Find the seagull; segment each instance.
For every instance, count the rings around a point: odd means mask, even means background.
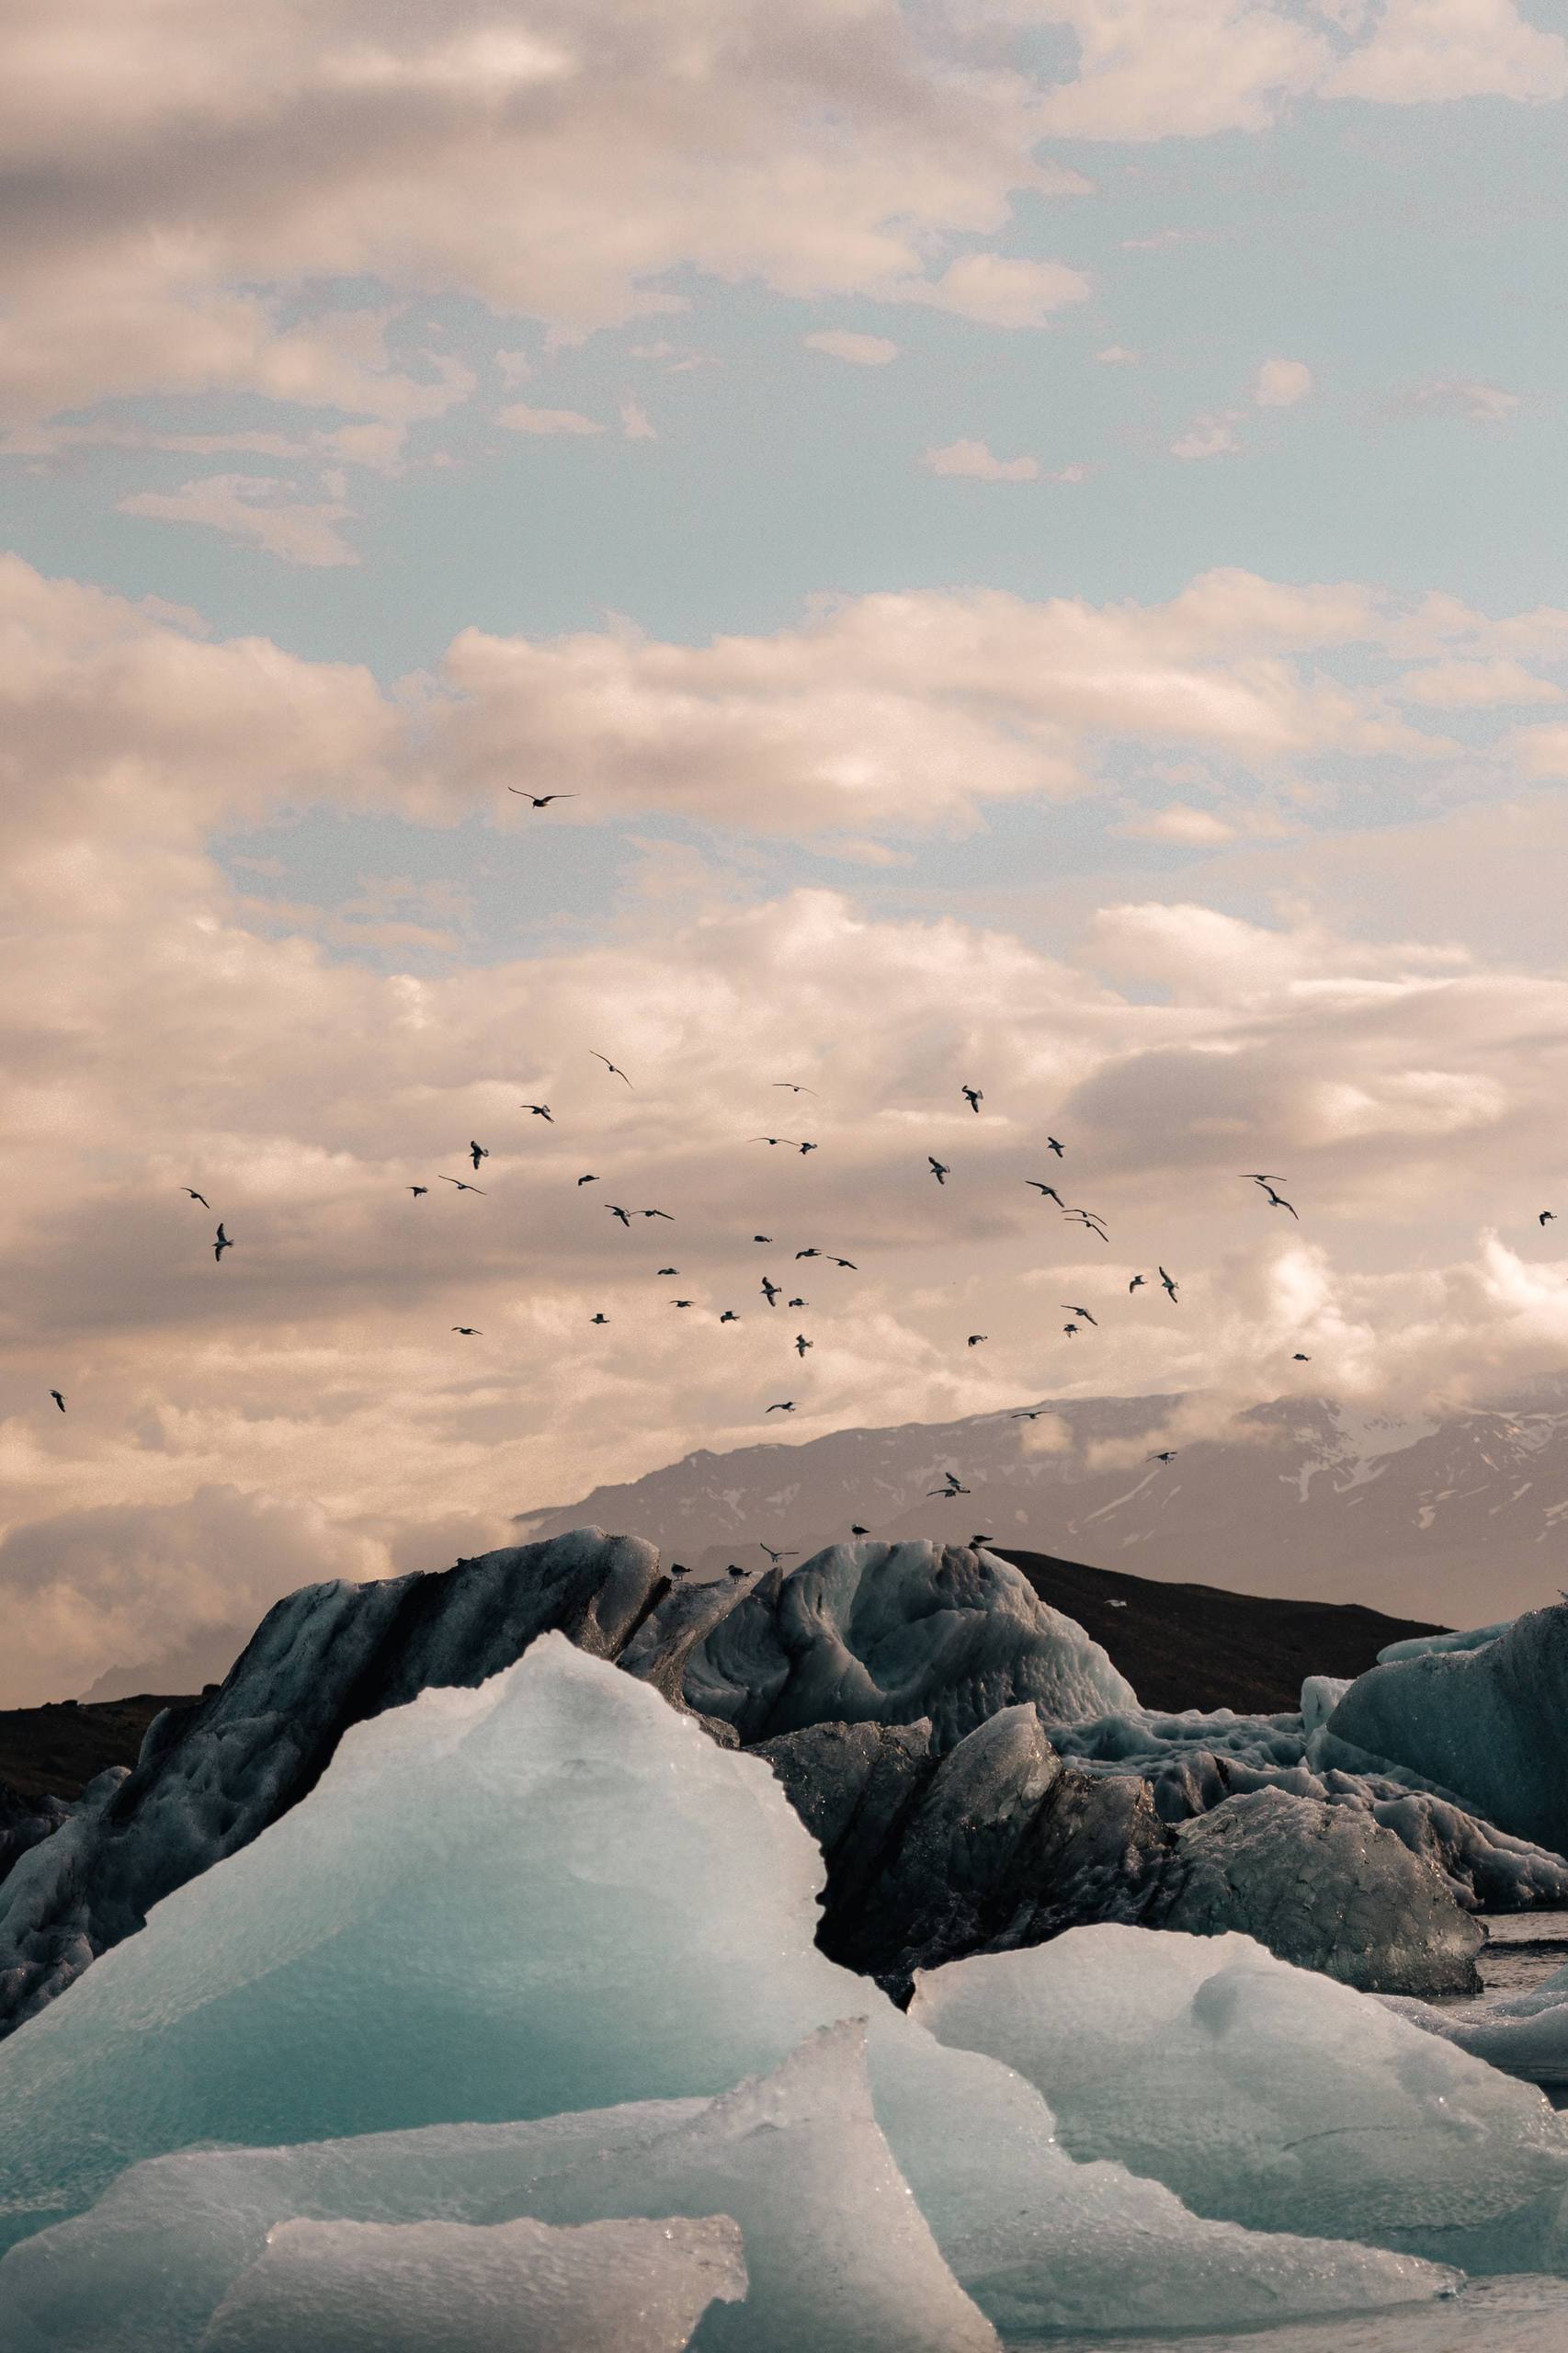
[[[604,1063],[608,1074],[620,1076],[629,1086],[632,1085],[626,1074],[609,1060],[596,1050],[589,1050],[593,1058],[598,1059]]]
[[[576,1185],[580,1188],[588,1183],[599,1181],[595,1174],[585,1174],[579,1176],[576,1180]]]
[[[180,1189],[185,1190],[190,1199],[210,1210],[210,1203],[204,1195],[195,1189],[188,1187],[185,1187]]]
[[[66,1411],[65,1401],[62,1394],[56,1389],[51,1389],[49,1393],[57,1405],[62,1414]]]
[[[869,1531],[860,1524],[852,1524],[850,1530],[851,1536],[863,1537],[869,1535]]]
[[[689,1574],[687,1564],[672,1562],[669,1567],[669,1574],[672,1578],[685,1575]]]
[[[846,1258],[835,1256],[828,1253],[828,1262],[843,1269],[858,1271],[856,1262],[849,1261]]]
[[[453,1179],[449,1176],[441,1175],[441,1181],[450,1182],[460,1191],[472,1191],[483,1197],[485,1188],[480,1188],[464,1180]]]
[[[670,1222],[674,1222],[672,1214],[656,1208],[643,1208],[638,1213],[646,1219],[651,1218],[660,1218]]]
[[[795,1409],[795,1401],[782,1401],[770,1404],[767,1410],[769,1414],[774,1411],[789,1412]]]
[[[1108,1233],[1105,1230],[1102,1221],[1096,1215],[1077,1208],[1064,1212],[1067,1222],[1078,1222],[1086,1228],[1095,1232],[1102,1241],[1108,1242]]]
[[[781,1287],[773,1285],[770,1279],[765,1277],[761,1288],[762,1292],[770,1307],[774,1305],[777,1298],[780,1294]]]
[[[694,1302],[690,1298],[677,1298],[669,1302],[679,1308],[689,1308]]]
[[[815,1142],[801,1142],[796,1147],[801,1155],[805,1154],[819,1148]]]
[[[617,1218],[623,1225],[629,1228],[630,1224],[630,1212],[620,1206],[606,1203],[606,1207],[613,1216]]]
[[[1106,1606],[1109,1608],[1128,1608],[1126,1599],[1108,1597]]]
[[[427,1192],[427,1187],[421,1185],[411,1185],[407,1188],[414,1198],[419,1198],[425,1196]]]
[[[483,1147],[472,1139],[469,1149],[474,1169],[476,1173],[483,1157],[489,1156],[488,1148]]]
[[[1022,1418],[1031,1420],[1041,1417],[1047,1409],[1020,1409],[1011,1414],[1010,1418]]]
[[[775,1550],[764,1542],[759,1542],[759,1546],[767,1555],[771,1563],[776,1567],[783,1559],[798,1557],[798,1552]]]
[[[983,1533],[972,1534],[969,1540],[970,1549],[977,1549],[982,1546],[989,1545],[994,1540],[990,1535]]]
[[[754,1242],[758,1244],[768,1245],[772,1243],[773,1238],[763,1234],[754,1234]]]
[[[552,1114],[548,1105],[526,1103],[517,1107],[528,1109],[534,1115],[543,1117],[547,1121],[553,1123]]]
[[[928,1492],[929,1496],[941,1496],[949,1498],[971,1492],[959,1482],[956,1474],[949,1471],[942,1474],[947,1483],[942,1487]]]
[[[1168,1465],[1176,1457],[1177,1449],[1163,1449],[1151,1455],[1145,1460]]]
[[[1289,1181],[1288,1177],[1259,1172],[1239,1172],[1242,1176],[1259,1185],[1278,1185]]]
[[[656,1270],[659,1277],[678,1278],[679,1269],[672,1266],[667,1266]]]
[[[1161,1284],[1174,1303],[1179,1303],[1177,1300],[1177,1284],[1161,1265],[1157,1269]]]
[[[508,792],[528,799],[534,809],[542,809],[551,805],[554,801],[581,796],[575,793],[550,793],[542,796],[533,795],[523,789],[508,787]]]
[[[1056,1156],[1061,1157],[1064,1156],[1064,1149],[1062,1143],[1053,1136],[1048,1135],[1046,1140],[1049,1148]]]
[[[1074,1322],[1070,1322],[1062,1327],[1065,1336],[1076,1336],[1080,1326]]]
[[[1040,1191],[1042,1195],[1053,1200],[1059,1208],[1064,1210],[1065,1206],[1055,1188],[1050,1184],[1040,1180],[1024,1180],[1027,1186]]]
[[[596,1313],[590,1320],[595,1325],[603,1325],[608,1324],[608,1318],[602,1313]]]
[[[969,1103],[972,1111],[978,1116],[983,1097],[982,1091],[966,1085],[960,1088],[961,1095]]]
[[[819,1257],[824,1255],[817,1246],[812,1245],[796,1251],[794,1255],[796,1259]]]
[[[807,1349],[812,1347],[814,1343],[809,1340],[802,1335],[797,1334],[794,1343],[798,1355],[802,1358]]]
[[[1131,1279],[1128,1286],[1128,1290],[1130,1295],[1138,1288],[1145,1286],[1146,1279],[1140,1272]]]
[[[805,1308],[810,1303],[802,1297],[797,1296],[790,1299],[787,1303],[792,1308]]]
[[[1549,1210],[1539,1214],[1538,1223],[1542,1227],[1549,1222],[1555,1222],[1555,1213]]]
[[[767,1135],[759,1135],[749,1140],[753,1141],[761,1141],[771,1146],[777,1146],[782,1144],[793,1146],[795,1140]]]
[[[798,1095],[803,1092],[814,1095],[817,1091],[794,1082],[771,1082],[773,1086],[779,1087],[786,1088]]]
[[[752,1573],[739,1564],[730,1563],[728,1567],[728,1573],[732,1577],[739,1579],[746,1577]]]
[[[462,1336],[483,1336],[483,1333],[475,1327],[456,1326],[450,1327],[453,1332]]]
[[[1291,1203],[1287,1200],[1271,1187],[1265,1184],[1261,1188],[1265,1191],[1271,1205],[1282,1207],[1288,1210],[1291,1215],[1299,1220],[1299,1213]]]
[[[987,1339],[989,1336],[983,1334],[976,1334],[968,1336],[967,1345],[971,1349]]]
[[[1298,1351],[1292,1356],[1292,1361],[1305,1363],[1311,1360],[1307,1354]]]
[[[740,1320],[736,1312],[726,1310],[720,1314],[719,1320],[721,1324]]]
[[[946,1176],[950,1172],[950,1168],[933,1156],[928,1155],[928,1164],[939,1185],[945,1184]]]
[[[1081,1321],[1097,1328],[1096,1319],[1090,1312],[1072,1303],[1062,1302],[1061,1305],[1071,1314]]]
[[[217,1229],[214,1245],[214,1255],[215,1262],[220,1263],[223,1251],[233,1246],[232,1239],[226,1235],[223,1223],[220,1222]]]

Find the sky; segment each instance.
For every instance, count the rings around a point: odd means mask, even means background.
[[[1006,1408],[1042,1396],[1202,1390],[1216,1418],[1301,1387],[1403,1413],[1483,1397],[1568,1362],[1568,1024],[1563,149],[1568,9],[1546,0],[13,0],[0,81],[0,813],[5,836],[0,1338],[0,1704],[61,1694],[313,1578],[422,1569],[504,1540],[510,1519],[703,1448]],[[1102,1216],[1109,1240],[1062,1220],[1031,1176]],[[1069,1341],[1059,1303],[1094,1295],[1108,1315]],[[1280,1171],[1291,1216],[1240,1174]]]

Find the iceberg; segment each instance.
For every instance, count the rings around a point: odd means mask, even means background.
[[[10,2347],[51,2280],[97,2305],[47,2337],[52,2353],[165,2353],[178,2338],[127,2312],[123,2266],[146,2262],[177,2294],[230,2205],[278,2223],[616,2220],[662,2202],[699,2220],[758,2198],[733,2120],[789,2100],[806,2147],[801,2211],[835,2195],[841,2142],[864,2181],[885,2164],[863,2262],[909,2273],[960,2348],[987,2341],[977,2330],[1255,2325],[1280,2316],[1417,2302],[1452,2285],[1452,2275],[1407,2253],[1196,2216],[1159,2182],[1069,2155],[1040,2092],[991,2056],[945,2045],[813,1946],[823,1862],[766,1762],[719,1747],[654,1689],[550,1632],[482,1688],[441,1688],[351,1728],[314,1789],[249,1845],[179,1889],[0,2051],[1,2341]],[[824,2107],[823,2049],[846,2075],[856,2018],[864,2019],[870,2114]],[[801,2268],[753,2203],[737,2214],[755,2281]],[[257,2256],[229,2237],[210,2311]],[[1369,2005],[1381,2024],[1454,2068],[1475,2065]],[[840,2340],[784,2330],[767,2353],[810,2353]],[[878,2353],[917,2344],[902,2309],[878,2341]],[[745,2304],[710,2313],[702,2329],[740,2326]],[[494,2183],[464,2204],[468,2162]],[[161,2201],[175,2235],[163,2247],[148,2217]],[[658,2162],[619,2137],[663,2135]],[[624,2117],[647,2103],[680,2103],[680,2115]],[[547,2184],[537,2165],[540,2134],[554,2135]]]
[[[1419,2000],[1387,1996],[1389,2006],[1414,2024],[1449,2041],[1497,2069],[1540,2086],[1568,2086],[1568,1969],[1562,1967],[1519,1994],[1449,2009],[1435,2008]]]
[[[1168,2186],[1196,2211],[1267,2230],[1280,2227],[1415,2252],[1483,2272],[1568,2268],[1568,2125],[1538,2092],[1416,2029],[1382,2002],[1279,1961],[1245,1936],[1195,1937],[1108,1925],[1074,1930],[1044,1947],[959,1961],[919,1979],[910,2015],[946,2041],[1000,2059],[1048,2091],[1064,2145],[1079,2157],[1112,2157]]]

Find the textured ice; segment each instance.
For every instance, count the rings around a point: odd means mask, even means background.
[[[1420,2001],[1390,1996],[1390,2006],[1411,2021],[1499,2069],[1538,2085],[1568,2086],[1568,1968],[1558,1970],[1518,1995],[1449,2010],[1430,2007]]]
[[[602,2222],[562,2229],[524,2219],[482,2228],[441,2220],[396,2225],[300,2220],[283,2222],[233,2289],[200,2340],[201,2353],[680,2353],[712,2300],[744,2297],[747,2281],[737,2228],[722,2217],[698,2221]]]
[[[1508,1630],[1515,1621],[1511,1620],[1493,1623],[1479,1628],[1407,1638],[1384,1646],[1377,1654],[1377,1664],[1391,1664],[1412,1658],[1460,1651],[1468,1651],[1483,1647]]]
[[[1307,1677],[1301,1686],[1301,1710],[1303,1734],[1307,1738],[1325,1725],[1334,1709],[1348,1688],[1351,1679],[1317,1675]]]
[[[1430,1653],[1376,1666],[1356,1680],[1337,1706],[1321,1740],[1325,1761],[1364,1770],[1385,1759],[1451,1791],[1503,1829],[1561,1853],[1568,1845],[1568,1743],[1562,1733],[1568,1715],[1568,1605],[1528,1613],[1479,1648]]]
[[[815,2029],[866,2015],[875,2118],[949,2268],[992,2320],[1022,2328],[1252,2325],[1288,2312],[1333,2311],[1429,2296],[1449,2276],[1398,2256],[1197,2220],[1159,2185],[1067,2157],[1040,2095],[988,2057],[943,2046],[812,1945],[822,1861],[766,1763],[721,1749],[651,1688],[550,1634],[482,1689],[440,1689],[350,1731],[319,1787],[251,1845],[180,1890],[0,2052],[0,2206],[16,2238],[81,2211],[135,2161],[213,2142],[267,2144],[562,2118],[561,2130],[598,2127],[568,2112],[632,2101],[714,2097],[778,2066]],[[36,2276],[41,2240],[0,2262],[0,2298]],[[412,2213],[347,2219],[463,2219],[439,2200]],[[1377,2013],[1451,2067],[1473,2064]],[[576,2205],[538,2219],[591,2219]]]
[[[772,1570],[688,1652],[682,1687],[687,1706],[732,1723],[745,1744],[823,1722],[931,1722],[937,1749],[949,1748],[987,1718],[1016,1702],[1031,1701],[1048,1724],[1138,1706],[1135,1694],[1104,1651],[1080,1626],[1042,1601],[1017,1568],[990,1552],[911,1541],[835,1545],[785,1575]]]
[[[911,2015],[945,2040],[1003,2060],[1048,2090],[1064,2144],[1080,2156],[1110,2156],[1171,2187],[1195,2210],[1267,2229],[1285,2226],[1421,2252],[1480,2271],[1563,2268],[1568,2262],[1568,2125],[1538,2093],[1415,2028],[1384,2003],[1278,1961],[1246,1937],[1193,1938],[1111,1926],[1074,1930],[1044,1948],[958,1961],[919,1981]]]

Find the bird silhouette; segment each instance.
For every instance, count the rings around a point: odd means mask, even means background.
[[[739,1564],[731,1563],[728,1566],[728,1573],[731,1577],[743,1580],[753,1573]]]
[[[799,1356],[803,1358],[804,1353],[815,1344],[802,1335],[797,1334],[793,1344]]]
[[[532,794],[524,789],[508,787],[507,790],[515,795],[527,799],[534,809],[544,809],[555,801],[582,796],[575,793],[551,793],[541,796]]]
[[[1090,1312],[1070,1302],[1062,1302],[1061,1304],[1070,1314],[1081,1321],[1097,1328],[1096,1319]]]
[[[945,1185],[946,1176],[950,1171],[949,1166],[940,1163],[935,1156],[928,1155],[928,1165],[939,1185]]]
[[[765,1278],[761,1286],[761,1290],[770,1307],[774,1305],[782,1287],[774,1285],[769,1278]]]
[[[1040,1190],[1042,1196],[1055,1202],[1060,1209],[1065,1209],[1059,1193],[1053,1186],[1041,1180],[1024,1180],[1030,1188]]]
[[[629,1228],[631,1212],[619,1206],[607,1203],[605,1205],[610,1213],[625,1226]]]
[[[457,1190],[473,1192],[484,1198],[484,1188],[481,1188],[465,1180],[458,1180],[441,1173],[441,1180],[453,1184]]]
[[[1292,1361],[1305,1363],[1311,1360],[1307,1354],[1298,1351],[1292,1356]]]
[[[579,1188],[588,1183],[599,1181],[595,1174],[585,1174],[579,1176],[575,1181]]]
[[[1266,1185],[1261,1188],[1266,1194],[1271,1205],[1286,1209],[1299,1222],[1299,1213],[1291,1203],[1286,1199],[1270,1186]]]
[[[814,1095],[817,1091],[802,1085],[792,1082],[771,1082],[773,1086],[787,1089],[797,1095],[802,1093],[810,1093]]]
[[[55,1389],[51,1389],[49,1393],[60,1411],[63,1414],[66,1410],[65,1400],[62,1392]]]
[[[851,1536],[865,1537],[869,1534],[869,1529],[858,1524],[852,1524],[850,1530]]]
[[[233,1246],[232,1239],[226,1235],[223,1222],[220,1222],[217,1230],[213,1247],[215,1262],[220,1263],[224,1251]]]
[[[694,1302],[690,1298],[677,1298],[669,1302],[681,1309],[689,1308]]]
[[[984,1533],[977,1533],[971,1535],[969,1540],[969,1546],[971,1550],[989,1545],[995,1540],[988,1534]]]
[[[1146,1279],[1139,1273],[1134,1275],[1128,1284],[1128,1290],[1130,1295],[1139,1288],[1145,1286]]]
[[[771,1564],[777,1566],[783,1559],[799,1557],[798,1551],[782,1551],[772,1548],[764,1542],[759,1542],[759,1548],[767,1553]]]
[[[672,1214],[657,1208],[643,1208],[637,1213],[646,1219],[658,1218],[670,1222],[674,1222]]]
[[[474,1170],[477,1171],[483,1159],[489,1156],[488,1148],[483,1147],[474,1141],[471,1140],[469,1150]]]
[[[736,1312],[726,1310],[722,1313],[718,1320],[722,1324],[740,1320]]]
[[[204,1195],[195,1189],[188,1187],[180,1188],[185,1190],[192,1200],[198,1202],[206,1209],[210,1209],[210,1203]]]
[[[971,1348],[984,1342],[990,1336],[983,1334],[975,1334],[968,1336],[967,1346]]]
[[[1064,1148],[1061,1142],[1049,1133],[1046,1140],[1048,1147],[1057,1157],[1064,1157]]]
[[[1108,1242],[1108,1233],[1098,1215],[1080,1209],[1074,1209],[1063,1212],[1066,1221],[1078,1222],[1088,1230],[1094,1231],[1102,1241]]]
[[[972,1111],[978,1116],[983,1096],[982,1091],[966,1085],[960,1088],[960,1094],[969,1103]]]
[[[457,1326],[450,1327],[453,1332],[462,1336],[483,1336],[483,1333],[476,1327]]]
[[[806,1308],[809,1303],[802,1296],[796,1296],[790,1299],[788,1303],[790,1308]]]
[[[1177,1298],[1177,1283],[1161,1265],[1156,1268],[1161,1284],[1174,1303],[1179,1303]]]
[[[799,1142],[796,1148],[802,1156],[818,1149],[818,1143],[808,1141]]]
[[[608,1074],[620,1076],[630,1088],[632,1083],[622,1070],[597,1050],[589,1050],[593,1058],[599,1059],[605,1065]]]
[[[846,1270],[858,1271],[856,1262],[849,1261],[846,1258],[833,1256],[828,1254],[827,1262]]]
[[[427,1194],[427,1187],[421,1185],[410,1185],[407,1188],[415,1199]]]
[[[1079,1327],[1075,1322],[1069,1322],[1062,1328],[1066,1336],[1074,1336],[1078,1333]]]
[[[1285,1176],[1260,1172],[1239,1172],[1242,1176],[1261,1186],[1282,1184],[1290,1180]]]
[[[771,1245],[773,1238],[761,1233],[756,1233],[753,1238],[755,1244]]]
[[[590,1320],[595,1325],[604,1325],[608,1324],[608,1318],[602,1313],[596,1313]]]
[[[797,1250],[794,1254],[795,1259],[820,1257],[824,1255],[819,1248],[814,1245]]]
[[[928,1496],[940,1496],[949,1498],[971,1493],[970,1489],[960,1483],[956,1474],[949,1471],[944,1473],[945,1485],[936,1490],[928,1491]]]
[[[1010,1417],[1027,1419],[1031,1421],[1041,1416],[1048,1409],[1041,1408],[1038,1409],[1020,1409],[1012,1413]]]
[[[758,1135],[749,1140],[763,1142],[770,1146],[777,1146],[781,1144],[793,1145],[795,1140],[768,1135]]]
[[[676,1562],[672,1562],[669,1566],[669,1574],[672,1578],[682,1576],[689,1574],[687,1564]]]
[[[790,1412],[795,1410],[795,1401],[782,1401],[770,1404],[767,1410],[769,1413],[776,1411]]]
[[[553,1123],[552,1114],[548,1105],[525,1103],[518,1106],[528,1110],[534,1115],[543,1117],[549,1123]]]
[[[678,1278],[679,1269],[672,1266],[665,1266],[656,1271],[659,1278]]]
[[[1151,1455],[1145,1460],[1168,1465],[1175,1459],[1178,1449],[1163,1449]]]
[[[1555,1222],[1555,1213],[1550,1211],[1540,1212],[1538,1222],[1542,1227],[1549,1222]]]

